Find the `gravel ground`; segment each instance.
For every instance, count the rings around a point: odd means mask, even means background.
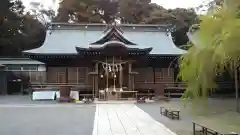
[[[0,96],[0,135],[69,135],[73,134],[82,135],[92,135],[92,131],[93,127],[95,111],[95,105],[77,104],[60,104],[55,101],[32,101],[29,96]],[[236,126],[240,127],[240,115],[235,112],[235,101],[230,99],[226,100],[218,99],[217,100],[213,99],[208,99],[208,106],[204,108],[199,107],[195,108],[196,112],[192,112],[190,111],[192,108],[188,106],[185,107],[179,99],[175,99],[168,102],[163,101],[155,103],[137,104],[137,106],[146,112],[156,120],[163,124],[179,135],[192,135],[192,120],[197,117],[201,115],[201,119],[204,118],[209,119],[214,117],[223,120],[227,123],[236,125]],[[170,107],[173,108],[177,108],[181,110],[180,116],[182,120],[172,120],[160,115],[160,106]]]
[[[65,104],[61,104],[53,105],[57,102],[53,101],[38,102],[29,100],[26,96],[13,96],[11,97],[0,97],[0,135],[92,135],[93,123],[94,123],[95,107],[94,105],[87,105]]]
[[[171,120],[168,118],[164,116],[160,115],[160,104],[158,103],[154,103],[150,104],[137,104],[137,106],[147,113],[156,120],[163,124],[171,130],[179,135],[192,135],[192,131],[191,118],[180,115],[182,120],[183,118],[182,117],[186,117],[183,119],[185,119],[183,122],[183,120],[177,121],[179,120]]]
[[[223,99],[210,99],[209,98],[207,106],[200,107],[199,105],[197,108],[193,108],[188,105],[184,107],[183,102],[178,99],[174,99],[173,101],[167,102],[161,101],[156,103],[146,104],[137,104],[137,106],[146,112],[156,120],[168,127],[169,129],[173,131],[179,135],[192,135],[192,120],[197,120],[198,118],[209,120],[209,119],[213,120],[220,119],[226,123],[230,124],[233,126],[240,127],[240,114],[235,112],[235,100],[229,99],[221,100]],[[181,111],[180,114],[181,120],[172,120],[164,116],[160,115],[160,106],[162,106],[179,109]],[[196,110],[193,113],[192,109]],[[218,124],[216,120],[216,122],[214,125]]]

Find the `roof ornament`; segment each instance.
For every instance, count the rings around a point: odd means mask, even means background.
[[[123,30],[119,27],[117,25],[117,21],[115,20],[111,22],[112,23],[107,24],[106,29],[105,28],[104,33],[108,32],[109,30],[115,28],[113,29],[117,29],[119,32],[123,33]]]
[[[112,24],[112,26],[116,27],[117,26],[117,22],[115,21],[113,21]]]
[[[168,37],[171,32],[171,29],[167,28],[165,33]]]

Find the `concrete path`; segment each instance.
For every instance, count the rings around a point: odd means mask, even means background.
[[[133,104],[98,104],[96,108],[94,124],[93,133],[93,135],[177,135],[171,131],[162,124],[156,121],[152,118],[149,115]]]

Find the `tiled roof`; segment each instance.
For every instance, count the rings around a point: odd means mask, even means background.
[[[52,24],[52,30],[48,31],[44,44],[40,48],[24,51],[24,53],[39,54],[77,54],[76,47],[86,48],[90,47],[90,44],[101,39],[104,35],[104,30],[107,26],[103,24]],[[150,54],[171,55],[180,55],[187,52],[183,50],[176,47],[173,42],[171,36],[170,32],[167,32],[170,27],[166,25],[146,25],[122,24],[118,26],[123,29],[123,36],[128,40],[132,42],[138,44],[134,47],[139,48],[153,48]]]
[[[43,65],[44,63],[37,61],[26,58],[0,58],[0,65]]]
[[[103,44],[95,45],[89,45],[88,48],[101,48],[106,47],[104,46],[111,44],[109,45],[114,44],[118,44],[122,46],[126,47],[130,49],[144,49],[148,47],[138,45],[134,46],[136,45],[127,45],[121,42],[117,41],[109,41]],[[150,48],[149,46],[148,48]]]

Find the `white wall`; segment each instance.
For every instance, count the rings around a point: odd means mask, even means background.
[[[38,67],[38,71],[46,71],[46,69],[45,65],[39,65]]]

